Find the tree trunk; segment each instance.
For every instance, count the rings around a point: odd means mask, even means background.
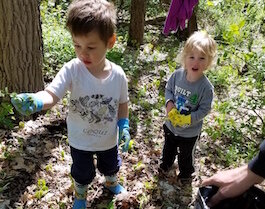
[[[188,34],[189,36],[193,34],[194,32],[198,30],[197,20],[197,16],[196,15],[197,11],[196,6],[191,17],[188,23]]]
[[[144,30],[145,20],[146,2],[146,0],[131,0],[131,16],[129,30],[129,36],[128,45],[132,46],[139,45],[143,43]]]
[[[164,4],[170,5],[171,1],[172,0],[160,0],[160,3],[161,5]]]
[[[39,4],[39,0],[0,0],[0,90],[8,87],[8,92],[34,92],[43,89],[42,64],[42,60],[43,56],[42,51],[42,42],[40,18]]]
[[[191,35],[196,31],[198,30],[197,19],[196,15],[197,11],[197,5],[196,5],[193,11],[191,18],[189,19],[187,28],[186,28],[182,31],[179,29],[176,34],[179,40],[184,41],[188,39],[190,35]]]

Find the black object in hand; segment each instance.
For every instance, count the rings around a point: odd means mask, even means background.
[[[213,209],[265,209],[265,192],[261,190],[254,186],[253,186],[241,195],[237,197],[226,199],[220,202],[220,203],[213,207],[210,208]],[[207,187],[203,187],[199,188],[197,196],[195,203],[195,209],[209,209],[210,207],[206,206],[211,197],[218,191],[218,187],[214,186],[205,186]]]

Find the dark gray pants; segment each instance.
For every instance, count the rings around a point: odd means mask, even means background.
[[[195,171],[194,166],[194,156],[195,146],[196,142],[199,137],[199,136],[188,138],[177,136],[174,135],[166,126],[167,125],[163,125],[165,137],[165,141],[164,145],[163,150],[162,162],[160,166],[163,170],[168,170],[173,164],[175,160],[176,156],[178,156],[178,162],[179,170],[180,172],[178,176],[181,178],[189,178],[194,171]]]

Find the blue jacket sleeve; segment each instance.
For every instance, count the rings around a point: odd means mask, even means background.
[[[264,178],[265,178],[265,139],[262,144],[260,146],[260,150],[256,157],[255,157],[249,162],[248,167],[251,171],[260,176]]]

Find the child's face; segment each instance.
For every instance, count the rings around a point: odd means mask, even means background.
[[[115,36],[111,37],[108,42],[107,44],[102,40],[101,40],[99,35],[97,31],[92,31],[84,35],[77,35],[79,36],[72,35],[72,37],[76,54],[76,55],[85,65],[89,70],[101,70],[102,65],[106,64],[105,63],[105,59],[106,53],[108,49],[112,48],[115,42]]]
[[[187,74],[193,78],[195,80],[199,79],[203,74],[204,71],[208,68],[209,62],[209,57],[205,54],[198,50],[199,49],[194,48],[193,50],[188,53],[187,54],[185,60],[185,65],[187,72]]]

